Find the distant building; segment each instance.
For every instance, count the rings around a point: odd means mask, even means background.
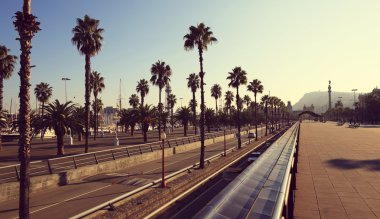
[[[291,104],[291,101],[288,101],[287,106],[288,111],[291,113],[293,110],[293,108]]]
[[[117,114],[119,110],[120,109],[110,106],[103,108],[103,115],[104,125],[107,126],[116,124],[117,120],[118,120],[117,115]]]
[[[168,103],[167,99],[172,92],[172,90],[170,84],[168,84],[166,85],[165,94],[165,102],[164,100],[165,104],[165,110],[166,112],[170,112],[171,108],[169,102]]]

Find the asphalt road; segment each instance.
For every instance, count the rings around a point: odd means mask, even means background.
[[[31,218],[68,218],[106,201],[153,181],[161,178],[161,160],[156,160],[135,166],[132,168],[112,173],[102,174],[90,177],[78,183],[68,185],[53,189],[51,189],[31,195],[30,210],[31,214]],[[165,174],[169,174],[191,165],[199,161],[199,149],[195,149],[187,152],[179,153],[174,156],[169,157],[165,159]],[[0,203],[0,218],[14,218],[18,216],[18,199]],[[214,155],[223,151],[223,142],[206,146],[206,158]],[[227,148],[235,147],[237,143],[236,139],[227,141]],[[248,139],[243,135],[243,141]]]

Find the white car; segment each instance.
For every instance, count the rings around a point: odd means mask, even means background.
[[[261,154],[261,152],[252,152],[249,156],[247,160],[247,161],[251,163],[255,161]]]

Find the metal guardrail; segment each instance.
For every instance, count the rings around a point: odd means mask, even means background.
[[[52,174],[89,165],[98,164],[104,162],[146,153],[162,149],[162,143],[159,141],[145,144],[126,146],[110,149],[75,155],[61,157],[38,161],[30,162],[30,176],[38,176]],[[19,174],[20,164],[12,165],[0,167],[0,183],[19,181]],[[191,143],[200,141],[200,134],[195,136],[185,137],[167,140],[165,143],[165,147],[169,148],[176,147]],[[223,136],[224,130],[219,132],[209,133],[205,134],[205,140]],[[231,130],[226,130],[226,135],[232,134],[236,132],[236,128]],[[241,131],[248,131],[247,127]]]
[[[157,179],[152,182],[142,186],[138,188],[124,194],[102,203],[92,208],[78,214],[74,216],[70,217],[70,219],[76,219],[83,218],[98,211],[106,208],[109,207],[113,208],[113,205],[118,202],[138,193],[142,191],[152,187],[160,183],[162,179]],[[172,178],[178,175],[192,170],[193,169],[197,168],[199,166],[199,162],[198,162],[194,164],[186,167],[178,171],[177,171],[165,176],[165,180],[171,179]],[[224,156],[225,155],[224,151],[205,159],[205,162],[211,162],[211,161],[219,158]],[[237,150],[237,146],[231,148],[226,150],[227,154]],[[250,144],[248,143],[251,141],[245,141],[247,142],[242,142],[242,145]],[[266,144],[266,141],[256,146],[259,147],[264,144]],[[252,153],[250,152],[252,151],[248,152],[241,157],[244,157],[248,155],[246,154]],[[229,134],[233,133],[233,131],[230,133]],[[254,150],[255,148],[251,149]],[[209,178],[205,179],[208,180]],[[273,138],[276,136],[272,137]]]
[[[283,218],[291,218],[293,207],[293,189],[295,185],[294,175],[296,169],[294,165],[296,162],[295,158],[297,141],[298,137],[299,124],[297,123],[286,132],[252,164],[249,166],[222,191],[209,202],[194,218]]]

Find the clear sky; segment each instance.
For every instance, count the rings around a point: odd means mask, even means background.
[[[294,104],[306,92],[327,90],[328,80],[332,81],[333,91],[350,91],[355,87],[361,92],[367,92],[379,85],[380,73],[380,1],[368,0],[305,0],[301,1],[249,0],[232,1],[228,0],[196,0],[190,1],[154,0],[138,1],[116,0],[109,1],[79,0],[54,1],[50,0],[32,0],[32,13],[38,17],[42,30],[33,38],[32,65],[37,65],[32,70],[31,87],[40,82],[48,82],[53,88],[53,99],[64,101],[64,83],[60,78],[67,77],[72,79],[68,84],[68,99],[78,103],[84,104],[84,56],[81,56],[71,42],[72,30],[78,17],[82,18],[86,14],[100,20],[100,27],[104,28],[104,47],[97,57],[92,58],[92,70],[97,70],[104,76],[106,88],[100,96],[106,106],[115,106],[119,95],[119,80],[122,80],[123,106],[135,89],[138,80],[143,78],[150,80],[150,66],[158,60],[164,61],[171,66],[173,73],[171,86],[180,106],[180,96],[185,106],[191,98],[191,92],[186,86],[186,77],[193,72],[199,72],[198,56],[197,51],[186,52],[183,48],[183,37],[188,31],[188,27],[203,22],[210,27],[219,42],[209,47],[204,57],[206,105],[213,108],[215,104],[210,95],[210,87],[215,83],[221,84],[223,93],[228,89],[227,73],[236,66],[240,66],[247,71],[249,82],[256,78],[262,81],[265,92],[279,97],[285,102],[289,100]],[[19,43],[14,39],[18,36],[12,24],[14,11],[21,10],[22,0],[2,0],[0,10],[0,44],[10,48],[12,54],[19,56]],[[9,108],[11,98],[17,102],[19,81],[17,73],[19,64],[17,70],[11,79],[5,82],[4,92],[5,107]],[[152,86],[145,102],[156,104],[158,100],[158,88]],[[31,104],[36,103],[33,97]],[[247,93],[243,87],[243,94]]]

